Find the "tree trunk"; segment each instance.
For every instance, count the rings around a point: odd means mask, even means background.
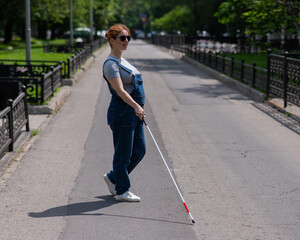
[[[39,21],[38,19],[37,24],[38,38],[45,39],[46,39],[47,35],[47,25],[44,21],[40,20]]]
[[[5,32],[4,39],[5,37],[4,43],[6,44],[12,41],[13,33],[13,25],[11,20],[9,18],[7,22],[6,23],[5,28]]]

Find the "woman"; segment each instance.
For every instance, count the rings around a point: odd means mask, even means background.
[[[113,170],[103,176],[111,194],[115,195],[116,200],[122,201],[135,202],[141,201],[139,197],[129,191],[130,185],[129,175],[142,159],[144,157],[146,149],[143,124],[143,119],[145,115],[143,108],[145,102],[145,98],[142,79],[140,72],[123,57],[123,53],[127,48],[131,38],[130,31],[124,24],[114,24],[107,32],[105,36],[110,44],[111,50],[110,54],[103,65],[103,75],[108,84],[109,89],[112,95],[107,115],[107,120],[113,134],[114,153],[113,160]]]

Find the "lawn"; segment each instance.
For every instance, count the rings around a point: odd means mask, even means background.
[[[0,59],[3,60],[26,60],[26,45],[24,41],[19,40],[15,40],[10,43],[7,45],[2,44],[4,43],[0,43]],[[68,57],[72,56],[72,53],[44,53],[43,50],[43,41],[41,40],[37,40],[33,39],[31,43],[32,44],[31,53],[31,60],[39,60],[60,61],[67,61]],[[53,40],[49,43],[56,44],[65,44],[65,39],[60,39],[56,40]]]
[[[7,45],[0,43],[0,60],[26,60],[26,45],[24,41],[19,40],[15,40],[13,41]],[[31,60],[50,61],[67,61],[68,57],[72,57],[72,53],[44,53],[43,48],[43,41],[33,39],[31,43],[32,44],[31,53]],[[65,39],[60,39],[49,42],[52,44],[65,44]],[[48,98],[48,101],[44,102],[45,106],[49,100]],[[60,89],[60,88],[56,90],[57,93]]]
[[[232,57],[233,55],[234,59],[235,59],[240,61],[245,60],[245,63],[248,64],[253,65],[251,64],[256,63],[257,65],[257,66],[262,68],[267,69],[267,53],[238,53],[236,54],[226,54],[226,57]]]

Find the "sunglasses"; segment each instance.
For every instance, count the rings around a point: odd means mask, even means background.
[[[129,36],[122,36],[118,37],[114,37],[116,38],[120,38],[120,39],[123,43],[126,39],[127,37],[128,43],[131,39],[131,37]]]

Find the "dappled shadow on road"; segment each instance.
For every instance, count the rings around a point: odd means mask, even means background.
[[[282,112],[282,110],[274,108],[266,104],[262,103],[253,103],[252,105],[266,114],[275,120],[291,130],[299,135],[300,135],[300,124],[299,120],[296,120],[284,114],[284,112]]]
[[[245,100],[249,100],[249,98],[248,97],[241,94],[237,91],[220,83],[215,83],[217,84],[199,84],[199,86],[190,87],[190,88],[177,89],[176,91],[180,91],[184,93],[192,93],[201,95],[201,97],[206,98],[212,98],[216,99],[217,98],[221,99],[234,100],[238,100],[240,101]]]
[[[159,72],[163,73],[168,74],[182,75],[182,77],[187,76],[197,76],[206,79],[211,79],[211,77],[204,73],[200,72],[200,71],[195,69],[191,66],[180,60],[175,59],[163,58],[128,58],[126,59],[130,62],[142,72],[144,71],[153,72]]]
[[[113,217],[126,218],[142,220],[160,222],[171,223],[175,224],[190,225],[190,224],[183,222],[173,221],[161,219],[148,218],[142,217],[133,216],[129,216],[113,214],[108,214],[96,212],[94,213],[88,213],[95,211],[103,209],[122,202],[120,202],[115,200],[112,195],[107,195],[103,196],[99,196],[95,198],[101,199],[100,201],[84,202],[70,204],[56,207],[48,209],[42,212],[31,212],[27,215],[33,218],[46,218],[55,217],[78,216],[104,216]],[[139,204],[137,203],[130,203],[133,204]]]

